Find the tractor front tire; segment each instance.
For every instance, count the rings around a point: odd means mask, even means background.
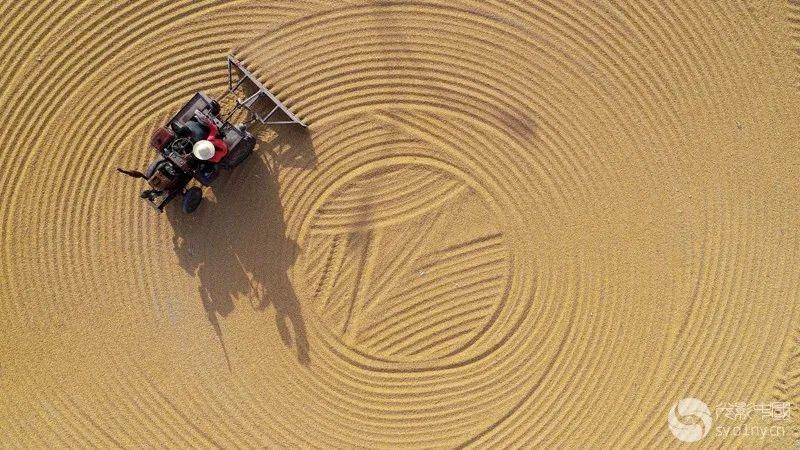
[[[184,193],[183,198],[183,211],[188,214],[194,212],[197,208],[201,202],[202,198],[202,192],[201,188],[195,186],[189,189]]]
[[[150,164],[147,169],[146,169],[144,174],[147,179],[150,179],[153,175],[159,166],[164,160],[163,158],[159,157]]]

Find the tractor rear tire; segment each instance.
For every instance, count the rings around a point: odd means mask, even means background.
[[[202,192],[201,188],[195,186],[189,189],[184,193],[183,198],[183,211],[188,214],[194,212],[197,208],[201,202],[202,198]]]
[[[230,153],[223,161],[223,167],[227,169],[232,169],[236,167],[246,160],[251,154],[256,143],[255,138],[248,132],[243,139],[239,142],[235,151]]]

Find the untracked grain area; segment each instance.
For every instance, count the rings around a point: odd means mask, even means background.
[[[0,445],[4,447],[396,447],[515,446],[646,448],[680,446],[666,420],[677,400],[693,396],[708,404],[790,402],[793,406],[782,437],[721,436],[716,426],[763,425],[756,416],[738,421],[715,415],[714,428],[697,446],[791,446],[800,436],[800,58],[800,3],[792,1],[402,1],[260,1],[244,0],[0,1]],[[199,90],[220,97],[226,89],[225,57],[232,52],[308,126],[253,127],[259,143],[252,157],[214,182],[197,212],[187,216],[176,203],[159,215],[137,196],[146,184],[114,172],[117,167],[142,170],[156,154],[148,146],[151,133]]]

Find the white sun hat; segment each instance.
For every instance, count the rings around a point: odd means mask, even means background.
[[[193,155],[198,159],[203,161],[208,160],[213,157],[215,153],[215,149],[214,144],[207,140],[198,140],[193,146]]]

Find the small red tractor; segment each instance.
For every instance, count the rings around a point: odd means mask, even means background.
[[[222,169],[233,169],[247,159],[255,147],[256,139],[246,128],[257,121],[262,125],[305,124],[293,114],[240,62],[233,55],[229,55],[227,63],[228,73],[228,90],[220,100],[231,94],[235,100],[235,106],[225,113],[221,112],[220,102],[201,92],[196,93],[169,122],[154,131],[150,144],[159,154],[143,173],[118,169],[122,173],[147,180],[151,188],[142,192],[141,197],[161,213],[167,204],[177,197],[182,197],[183,212],[190,213],[197,209],[202,199],[202,188],[211,185]],[[235,126],[229,120],[242,110],[247,110],[248,118]]]

